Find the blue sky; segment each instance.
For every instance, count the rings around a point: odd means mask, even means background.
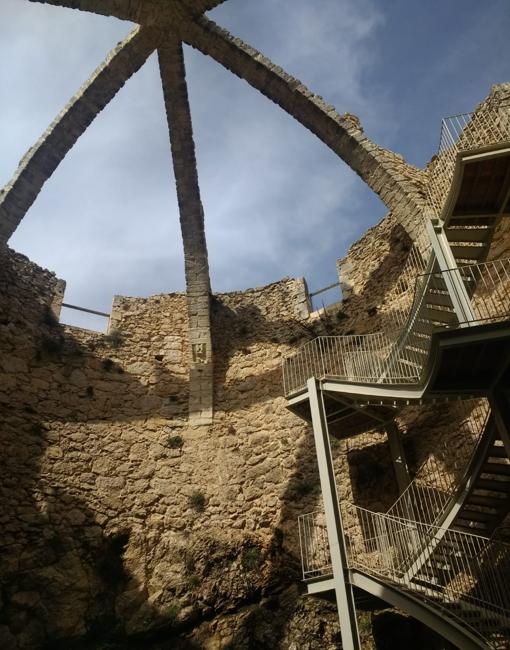
[[[510,80],[510,2],[506,0],[378,0],[230,0],[210,13],[212,19],[255,46],[343,112],[357,113],[370,137],[422,167],[435,151],[442,116],[472,110],[494,83]],[[215,291],[237,290],[271,282],[285,276],[305,276],[312,291],[335,281],[335,262],[362,233],[385,215],[384,206],[333,153],[274,104],[202,54],[187,47],[185,53],[213,287]],[[67,281],[65,301],[109,312],[113,294],[142,295],[184,290],[183,258],[172,169],[156,59],[154,55],[101,114],[55,172],[9,244]],[[132,28],[129,23],[23,0],[2,0],[0,7],[0,84],[4,100],[0,105],[0,186],[9,180],[19,160],[114,45]],[[64,320],[76,322],[74,313],[64,313]],[[93,327],[101,322],[79,320]]]

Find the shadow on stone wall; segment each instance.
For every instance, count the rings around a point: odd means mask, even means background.
[[[0,562],[1,603],[0,624],[0,644],[2,648],[43,648],[49,639],[51,648],[68,647],[70,638],[86,635],[94,640],[119,630],[115,609],[115,596],[131,580],[123,565],[122,554],[129,537],[129,530],[119,530],[106,537],[93,514],[80,498],[40,474],[40,459],[50,451],[50,432],[34,413],[18,414],[7,413],[0,434],[0,443],[4,452],[1,522],[8,522],[4,527],[2,555]],[[59,637],[67,639],[60,647],[56,641]]]

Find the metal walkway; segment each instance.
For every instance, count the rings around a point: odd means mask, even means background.
[[[373,601],[376,608],[382,600],[408,612],[460,648],[510,648],[510,547],[494,538],[510,510],[510,263],[510,259],[486,261],[494,232],[501,218],[510,212],[510,106],[458,117],[443,121],[440,149],[432,171],[426,212],[397,287],[389,298],[397,305],[378,333],[363,336],[321,337],[309,342],[283,364],[284,388],[290,410],[312,422],[325,510],[301,516],[299,522],[304,577],[310,594],[336,597],[341,624],[343,648],[360,648],[355,613],[356,603]],[[415,478],[387,513],[373,512],[353,504],[338,503],[329,436],[348,437],[365,430],[387,426],[407,403],[477,398],[480,433],[464,475],[456,485],[427,484],[427,474]],[[411,289],[405,289],[412,274],[419,274]]]

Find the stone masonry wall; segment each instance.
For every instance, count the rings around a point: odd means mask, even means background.
[[[54,275],[2,247],[0,297],[2,357],[0,361],[2,466],[0,476],[3,537],[0,565],[0,644],[4,648],[72,647],[76,639],[85,637],[94,649],[107,638],[119,640],[136,633],[146,640],[160,627],[181,648],[194,639],[205,648],[220,648],[232,641],[245,648],[257,636],[299,646],[309,638],[311,648],[334,647],[335,611],[300,599],[295,587],[298,567],[297,515],[315,508],[319,494],[313,442],[306,425],[286,410],[281,385],[280,358],[311,336],[303,323],[303,281],[287,280],[246,292],[215,296],[211,307],[217,366],[215,382],[216,413],[213,426],[190,426],[188,419],[188,327],[185,295],[175,294],[138,299],[116,297],[108,336],[58,324],[49,309],[60,286]],[[307,625],[295,625],[290,641],[284,625],[296,616]]]

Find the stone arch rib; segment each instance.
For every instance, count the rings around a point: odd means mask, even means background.
[[[210,307],[210,282],[203,209],[200,193],[190,108],[187,89],[184,60],[181,40],[173,36],[158,48],[158,54],[165,106],[167,116],[184,251],[186,288],[189,321],[190,367],[189,422],[194,425],[211,424],[213,415],[213,364]]]
[[[33,2],[80,10],[105,16],[110,16],[142,24],[153,24],[166,25],[199,16],[206,11],[210,10],[223,3],[226,0],[162,0],[115,0],[29,0]]]
[[[333,106],[326,104],[324,100],[253,48],[202,16],[194,21],[183,22],[180,27],[183,41],[210,56],[230,71],[246,81],[286,111],[317,136],[354,170],[382,200],[390,210],[403,210],[418,215],[423,208],[423,200],[426,177],[424,172],[408,164],[401,156],[378,146],[365,136],[357,118],[349,115],[340,116]]]
[[[0,192],[0,241],[7,242],[36,198],[45,183],[88,126],[116,94],[124,84],[144,63],[156,46],[153,29],[137,27],[112,51],[48,128],[37,142],[25,155],[21,161],[13,178]]]

